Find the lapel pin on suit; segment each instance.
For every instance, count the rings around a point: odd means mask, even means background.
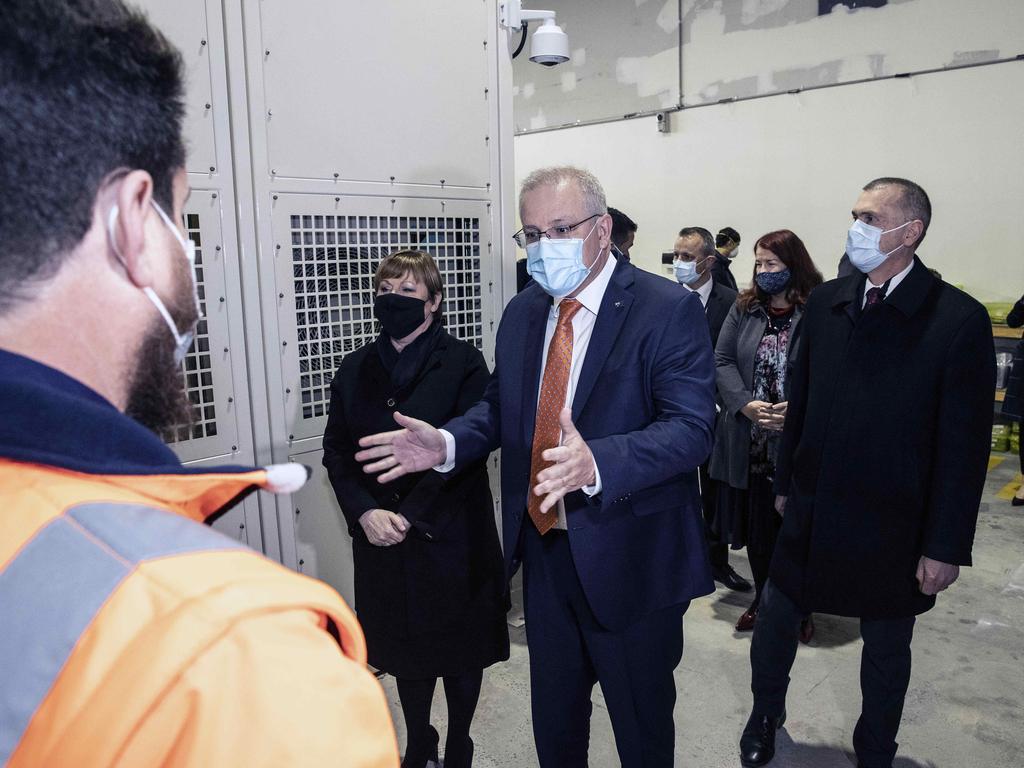
[[[622,307],[623,303],[622,301],[616,301],[614,304],[615,308],[619,309]]]

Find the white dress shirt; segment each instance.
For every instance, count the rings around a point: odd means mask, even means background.
[[[573,344],[565,406],[571,408],[574,396],[602,300],[617,263],[616,259],[609,253],[601,271],[589,285],[575,297],[582,305],[572,318]],[[547,359],[547,351],[553,337],[558,321],[560,299],[555,299],[549,312],[546,325],[541,373],[538,385],[538,399]],[[433,469],[440,472],[450,472],[455,463],[455,439],[447,430],[439,430],[446,441],[446,461]],[[601,493],[602,485],[599,471],[595,461],[595,484],[582,489],[589,497]],[[566,530],[564,502],[560,500],[557,507],[558,519],[555,527]]]
[[[910,272],[916,263],[916,259],[912,259],[909,265],[903,270],[894,276],[888,281],[889,285],[883,300],[887,299],[892,293],[898,285]],[[867,297],[867,291],[873,288],[881,288],[884,286],[875,286],[870,279],[866,279],[865,284],[864,292],[862,296],[862,309],[866,305]]]
[[[682,285],[688,290],[697,293],[705,310],[713,287],[713,278],[709,278],[703,285],[696,289],[684,284]]]

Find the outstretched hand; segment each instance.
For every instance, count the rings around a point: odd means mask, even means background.
[[[426,470],[445,462],[447,454],[446,443],[439,430],[427,423],[395,412],[394,419],[403,429],[366,436],[359,440],[359,445],[364,449],[355,454],[356,460],[364,464],[363,470],[368,473],[384,472],[378,478],[378,482],[386,483],[408,474]]]
[[[536,483],[532,491],[536,495],[545,497],[541,503],[540,509],[544,514],[553,507],[566,495],[596,482],[594,458],[589,448],[573,424],[571,410],[568,406],[560,412],[559,419],[562,432],[562,445],[545,450],[542,454],[543,459],[554,463],[537,474]]]

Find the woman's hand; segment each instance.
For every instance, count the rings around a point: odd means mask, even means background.
[[[772,404],[765,401],[753,400],[741,409],[741,413],[749,419],[753,423],[760,425],[766,414],[770,411]]]
[[[762,420],[758,423],[762,428],[771,431],[783,431],[788,404],[788,400],[783,402],[768,406],[763,413]]]
[[[400,543],[404,540],[411,524],[403,516],[384,509],[370,509],[358,519],[370,543],[376,546],[389,546]]]

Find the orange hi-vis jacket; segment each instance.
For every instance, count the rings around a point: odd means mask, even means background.
[[[299,467],[187,469],[153,436],[82,385],[49,368],[0,350],[0,765],[90,768],[101,766],[334,766],[394,768],[399,764],[396,742],[382,689],[366,668],[364,637],[351,611],[329,586],[290,571],[201,523],[255,488],[288,490]]]

